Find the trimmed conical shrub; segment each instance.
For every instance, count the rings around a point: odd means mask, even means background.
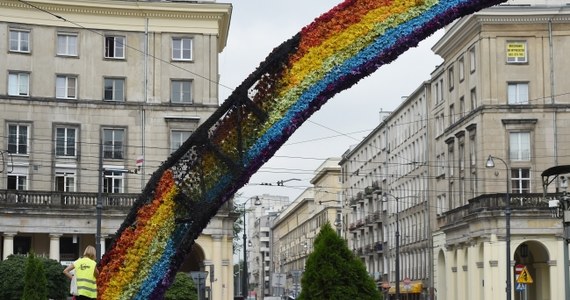
[[[369,276],[363,263],[351,252],[346,243],[332,228],[330,223],[326,223],[321,229],[314,242],[314,250],[308,258],[301,281],[302,290],[298,299],[303,300],[339,300],[354,299],[363,300],[372,299],[376,300],[383,299],[373,279]]]

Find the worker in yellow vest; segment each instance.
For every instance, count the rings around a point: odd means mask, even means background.
[[[72,264],[66,267],[63,272],[70,280],[76,275],[77,287],[77,293],[76,300],[93,300],[97,299],[97,292],[96,279],[99,274],[95,263],[96,249],[90,245],[86,247],[83,257],[77,260]],[[70,270],[75,270],[75,275],[70,274]]]

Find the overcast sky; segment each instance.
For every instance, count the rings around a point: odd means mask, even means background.
[[[341,157],[344,152],[357,143],[379,124],[379,112],[394,110],[401,102],[402,97],[410,94],[430,77],[430,73],[443,61],[430,50],[444,32],[440,31],[421,43],[418,47],[409,50],[392,63],[384,66],[351,88],[340,93],[330,100],[292,135],[271,160],[264,165],[250,180],[249,184],[240,190],[237,202],[241,202],[250,197],[263,194],[268,194],[289,196],[292,202],[305,188],[310,186],[309,180],[313,177],[315,169],[328,157]],[[224,100],[231,94],[231,90],[239,85],[266,57],[272,49],[294,35],[304,26],[342,1],[338,0],[289,0],[285,1],[267,0],[218,1],[231,2],[233,7],[228,43],[220,58],[220,101]],[[263,183],[274,183],[292,178],[300,179],[303,181],[290,181],[283,187],[259,185]]]

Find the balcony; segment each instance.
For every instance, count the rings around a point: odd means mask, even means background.
[[[0,204],[4,207],[16,207],[21,208],[25,207],[36,208],[41,207],[81,209],[82,208],[95,208],[97,203],[98,193],[72,192],[36,191],[6,190],[0,190]],[[132,206],[140,194],[115,193],[117,194],[104,194],[102,199],[104,207],[122,210],[126,213]]]
[[[381,223],[381,219],[380,215],[381,217],[380,211],[379,213],[378,211],[373,214],[373,219],[376,223],[377,222]]]
[[[438,226],[443,227],[451,226],[467,222],[466,220],[478,217],[495,217],[504,216],[505,204],[505,194],[486,194],[469,200],[468,204],[443,213],[437,220]],[[548,202],[541,193],[527,194],[510,194],[510,205],[513,215],[524,212],[527,215],[533,215],[534,218],[538,217],[551,218],[551,212],[548,206]],[[560,195],[551,194],[547,194],[546,199],[554,198]]]
[[[356,197],[357,201],[362,202],[360,201],[364,201],[364,197],[363,192],[358,192]]]
[[[374,192],[376,192],[380,194],[381,194],[381,192],[380,185],[378,181],[373,181],[371,186]]]
[[[359,200],[356,198],[351,198],[349,202],[350,204],[350,206],[355,206],[357,205]]]
[[[44,208],[55,209],[84,210],[95,210],[97,203],[98,193],[94,192],[69,192],[47,191],[0,190],[0,206],[5,212],[12,213],[9,209],[18,209],[17,213],[22,213],[22,209],[34,209],[40,211],[49,212]],[[103,210],[115,210],[119,213],[127,214],[130,210],[140,195],[135,193],[103,193],[102,198]],[[226,202],[220,209],[220,211],[231,212],[230,202]]]
[[[365,221],[367,226],[373,226],[375,225],[375,221],[374,216],[375,215],[371,214],[367,216],[366,215]]]
[[[349,228],[350,231],[352,231],[356,229],[357,229],[356,224],[357,223],[352,222],[354,223],[350,223]]]
[[[380,242],[376,242],[374,246],[374,250],[378,253],[383,253],[383,244]]]

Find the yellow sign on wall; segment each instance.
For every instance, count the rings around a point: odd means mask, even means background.
[[[525,57],[526,55],[526,44],[521,42],[511,42],[507,44],[507,58],[512,58]]]

